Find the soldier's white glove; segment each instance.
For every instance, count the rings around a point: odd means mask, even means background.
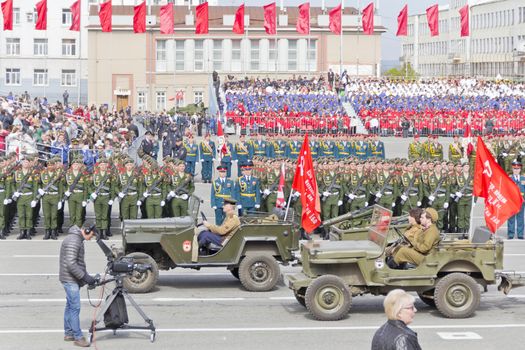
[[[211,160],[214,162],[217,160],[214,158]]]
[[[239,209],[242,209],[242,205],[237,205],[238,210]]]
[[[326,191],[324,193],[323,191],[323,196],[326,197],[330,196],[330,193]]]
[[[46,192],[44,190],[39,188],[38,191],[38,192],[42,197]]]
[[[294,197],[299,198],[301,195],[301,193],[297,191],[293,193]]]
[[[353,200],[357,197],[355,195],[351,193],[351,194],[348,195],[348,198],[352,200]]]
[[[401,199],[404,201],[406,201],[408,198],[409,197],[405,195],[401,195]]]
[[[70,197],[71,193],[70,191],[66,191],[65,194],[66,197]]]
[[[423,204],[419,201],[416,203],[417,207],[419,207]]]
[[[215,210],[218,208],[216,206],[212,206],[212,209]]]
[[[87,206],[87,202],[86,201],[82,201],[82,206],[85,207]]]
[[[122,192],[119,192],[118,197],[120,198],[124,198],[125,196],[126,195]]]
[[[161,207],[164,207],[166,203],[164,202],[166,201],[161,201],[160,204]]]
[[[62,201],[59,201],[57,205],[57,209],[60,210],[62,209]]]
[[[507,157],[508,155],[508,153],[503,152],[502,155],[503,157]]]
[[[108,205],[111,205],[109,206],[113,205],[113,200],[109,200],[108,203]]]
[[[141,201],[137,201],[136,205],[137,203],[137,207],[138,205],[139,207],[143,204],[142,203]]]
[[[172,198],[176,196],[174,191],[170,191],[169,193],[169,197]]]
[[[266,189],[262,192],[266,195],[269,195],[271,193],[269,189]]]
[[[202,159],[200,160],[201,164],[204,160]]]
[[[5,205],[9,204],[8,199],[4,199],[3,204]]]
[[[339,200],[337,203],[338,206],[341,206],[343,203],[343,201]]]
[[[186,200],[189,198],[187,194],[182,194],[180,197],[181,199]]]
[[[143,193],[143,195],[145,198],[149,197],[150,194],[146,191]]]
[[[521,151],[520,150],[520,155],[523,156],[525,155],[525,152]]]
[[[255,207],[257,209],[261,208],[260,207],[260,205],[259,204],[255,204],[254,208]]]
[[[395,207],[396,203],[394,202],[392,202],[392,207]]]
[[[37,202],[38,201],[34,200],[32,202],[31,200],[30,206],[31,204],[31,208],[35,208],[37,204]]]
[[[365,202],[364,205],[364,207],[368,207],[369,203],[367,202]]]
[[[464,195],[462,193],[458,191],[457,193],[456,191],[456,195],[459,199],[460,198]]]
[[[16,193],[15,191],[13,195],[15,198],[19,198],[21,195],[21,193],[16,191]]]
[[[236,160],[232,160],[232,162],[238,162],[238,160],[234,159]]]
[[[98,197],[96,193],[91,193],[90,197],[94,200],[96,200],[97,196]]]
[[[447,202],[445,202],[443,206],[445,210],[446,209],[449,207],[449,203]]]
[[[428,197],[428,198],[432,203],[435,199],[435,197],[431,195],[431,196]]]
[[[379,192],[378,192],[374,195],[378,198],[381,198],[382,196],[383,195]]]

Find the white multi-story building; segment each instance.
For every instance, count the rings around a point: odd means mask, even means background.
[[[401,61],[410,63],[421,76],[474,76],[491,78],[496,77],[525,78],[525,2],[521,0],[451,0],[449,4],[439,8],[439,36],[431,37],[425,13],[409,16],[408,23],[408,36],[403,39]],[[470,8],[470,37],[460,37],[460,20],[459,9],[468,3]]]

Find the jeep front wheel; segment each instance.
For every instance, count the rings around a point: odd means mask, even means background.
[[[445,317],[452,318],[466,318],[472,316],[479,306],[481,295],[480,289],[476,281],[471,277],[463,273],[452,273],[445,276],[437,283],[434,294],[434,300],[436,307]]]
[[[155,286],[157,282],[159,275],[159,271],[158,266],[154,259],[150,256],[144,253],[137,252],[126,255],[129,257],[133,257],[135,263],[144,264],[149,264],[151,267],[151,269],[144,272],[140,272],[134,271],[131,276],[128,276],[123,279],[123,286],[131,293],[147,293],[151,291]]]
[[[351,294],[345,283],[340,277],[333,275],[324,275],[314,280],[306,290],[305,300],[307,308],[315,319],[323,321],[333,321],[343,319],[348,313],[351,306]]]
[[[241,262],[239,265],[239,278],[243,286],[249,291],[259,292],[272,290],[276,285],[280,276],[280,271],[278,263],[274,257],[270,255],[247,255]]]

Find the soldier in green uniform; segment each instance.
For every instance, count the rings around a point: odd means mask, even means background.
[[[398,183],[395,175],[392,169],[392,164],[388,162],[384,162],[381,170],[379,167],[376,177],[375,185],[373,188],[374,193],[372,193],[375,197],[375,202],[381,206],[388,208],[394,208],[396,204],[395,200],[398,195]]]
[[[402,174],[400,178],[400,203],[402,206],[402,213],[407,215],[411,208],[412,209],[422,206],[423,192],[423,184],[419,175],[414,172],[414,167],[412,163],[408,162],[403,167]]]
[[[106,239],[111,234],[108,234],[108,230],[110,222],[108,214],[108,207],[113,204],[113,199],[116,193],[116,182],[112,173],[109,168],[109,162],[107,158],[100,158],[95,166],[91,181],[89,185],[90,197],[93,201],[97,228],[100,230],[101,239]]]
[[[65,173],[63,170],[62,161],[60,158],[53,158],[47,161],[47,168],[42,171],[40,175],[40,187],[38,190],[38,196],[42,198],[42,208],[43,212],[45,233],[43,239],[46,240],[51,238],[56,240],[58,236],[57,228],[58,210],[58,204],[63,195],[63,177]]]
[[[335,162],[331,159],[327,165],[327,169],[322,176],[319,187],[319,193],[321,193],[321,212],[323,221],[333,218],[339,215],[339,208],[343,203],[343,188],[341,179],[339,175],[336,171]]]
[[[5,239],[7,235],[7,231],[5,228],[6,224],[7,210],[7,206],[10,204],[13,188],[12,184],[13,178],[8,168],[9,161],[5,156],[0,159],[0,239]]]
[[[368,186],[369,182],[367,177],[364,171],[364,165],[362,162],[358,162],[355,166],[355,171],[351,172],[350,180],[346,184],[345,188],[345,193],[348,199],[347,205],[348,207],[347,212],[351,212],[365,208],[368,204]],[[362,220],[353,220],[353,226],[361,227],[366,224],[366,220]]]
[[[262,201],[264,201],[265,205],[265,210],[269,213],[271,213],[275,207],[277,199],[277,195],[280,178],[280,166],[281,162],[275,161],[268,166],[265,176],[261,176]]]
[[[122,220],[133,219],[137,219],[138,210],[137,203],[139,194],[143,192],[142,189],[143,182],[138,171],[135,169],[134,160],[128,156],[124,161],[124,168],[119,174],[117,183],[119,202],[120,200],[120,214]]]
[[[453,142],[449,145],[449,149],[448,156],[449,160],[455,162],[459,162],[463,156],[464,150],[462,145],[460,141],[459,142],[459,137],[458,135],[454,135]]]
[[[450,186],[446,171],[442,168],[442,164],[438,163],[434,167],[434,172],[428,176],[428,184],[426,190],[426,195],[428,199],[428,205],[433,208],[438,212],[438,219],[436,223],[439,230],[443,232],[444,226],[444,217],[448,215],[448,210],[449,204],[448,200],[450,195]]]
[[[171,200],[172,215],[175,217],[188,216],[188,203],[190,196],[194,193],[195,188],[191,174],[185,172],[185,163],[177,159],[174,164],[176,170],[170,176],[167,186],[168,196],[168,200]]]
[[[75,225],[82,228],[83,222],[83,211],[84,207],[83,205],[86,201],[88,197],[88,188],[89,184],[88,175],[84,170],[83,159],[77,156],[73,158],[71,167],[65,177],[66,184],[65,185],[66,190],[64,193],[64,197],[68,199],[68,204],[70,220],[70,224],[71,226]]]
[[[420,141],[420,136],[417,134],[414,135],[414,141],[409,144],[408,155],[408,159],[411,160],[419,159],[423,158],[424,151],[423,146],[423,145]]]
[[[439,161],[443,160],[443,148],[442,144],[439,143],[437,134],[432,137],[433,141],[429,140],[428,149],[428,158],[431,160],[439,160]]]
[[[163,172],[158,166],[153,158],[148,158],[144,163],[145,167],[143,171],[144,173],[144,185],[143,187],[144,191],[141,198],[137,203],[139,207],[143,199],[145,199],[145,207],[148,220],[149,218],[162,218],[162,209],[165,205],[165,199],[167,195]]]
[[[36,198],[38,187],[38,175],[35,175],[34,169],[31,168],[31,160],[29,156],[26,156],[22,161],[22,165],[21,169],[15,172],[14,181],[14,186],[15,190],[12,199],[17,202],[18,222],[20,233],[17,239],[32,239],[29,231],[33,226],[33,216],[31,202]]]
[[[470,167],[468,163],[464,163],[462,167],[464,171],[456,177],[455,198],[457,205],[457,222],[458,232],[463,233],[467,233],[469,229],[471,207],[472,205],[472,191],[473,189],[472,178],[470,174]]]

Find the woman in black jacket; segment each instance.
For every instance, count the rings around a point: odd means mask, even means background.
[[[399,289],[395,289],[388,293],[384,301],[384,308],[388,319],[386,323],[377,330],[372,341],[372,350],[421,350],[416,333],[407,326],[412,322],[417,311],[414,305],[415,298],[403,290]]]

